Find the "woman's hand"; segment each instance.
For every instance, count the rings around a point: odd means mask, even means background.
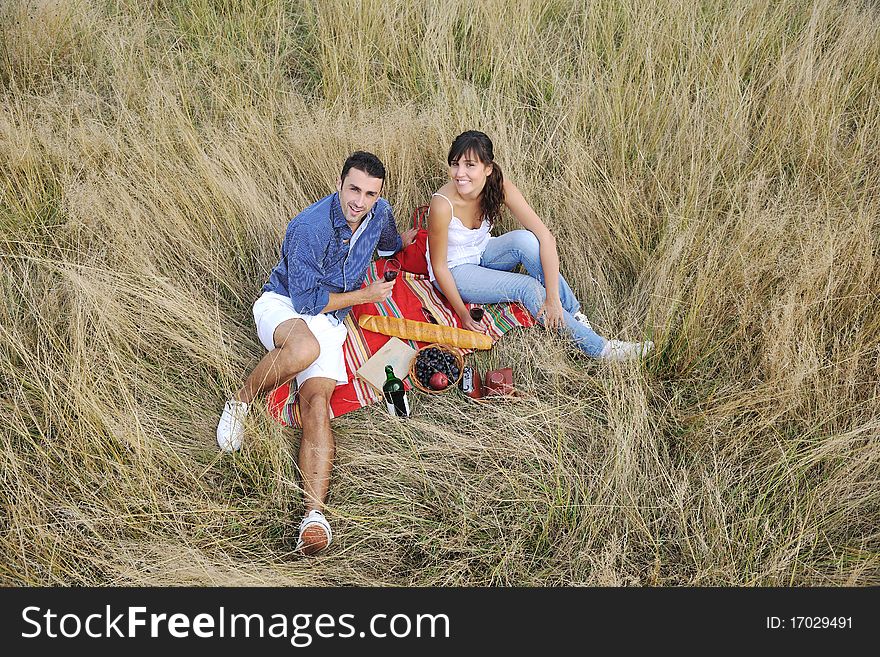
[[[475,322],[471,317],[468,309],[466,307],[464,314],[458,312],[461,323],[461,328],[481,333],[486,333],[486,329],[482,322]]]
[[[551,299],[547,298],[537,315],[538,320],[543,317],[545,329],[559,329],[564,328],[564,314],[560,299]]]

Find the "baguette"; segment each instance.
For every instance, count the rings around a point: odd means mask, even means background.
[[[455,327],[386,316],[362,315],[358,319],[359,326],[364,329],[378,333],[421,342],[436,343],[458,347],[487,350],[492,347],[493,341],[488,335]]]

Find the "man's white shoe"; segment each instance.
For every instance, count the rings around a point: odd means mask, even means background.
[[[330,526],[322,512],[316,510],[312,510],[305,516],[301,522],[299,530],[299,540],[295,549],[305,555],[312,555],[328,547],[332,540],[332,532]]]
[[[592,326],[588,319],[586,315],[579,311],[573,315],[574,319],[592,331]]]
[[[236,451],[240,449],[242,443],[244,431],[244,421],[249,409],[248,403],[234,400],[230,400],[225,403],[223,412],[217,426],[217,441],[221,450],[228,452]]]
[[[616,340],[608,340],[598,358],[613,361],[625,361],[645,357],[653,349],[654,345],[653,341],[639,342],[627,342]]]

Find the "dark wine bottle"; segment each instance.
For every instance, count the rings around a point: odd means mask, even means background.
[[[397,378],[391,365],[386,365],[385,369],[386,375],[386,380],[383,386],[383,393],[389,414],[399,417],[405,418],[410,416],[410,409],[406,393],[403,382]]]

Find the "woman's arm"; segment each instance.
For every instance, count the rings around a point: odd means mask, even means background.
[[[563,324],[561,301],[559,291],[559,285],[560,263],[555,238],[543,222],[527,202],[518,188],[511,181],[504,179],[504,186],[505,205],[521,226],[530,231],[536,236],[539,242],[539,252],[544,275],[544,284],[547,294],[545,305],[542,312],[546,312],[545,325],[551,328],[559,327]]]
[[[468,308],[461,298],[454,279],[448,267],[448,231],[452,216],[452,210],[448,202],[439,197],[433,196],[429,208],[428,233],[428,248],[433,272],[438,286],[459,317],[463,328],[474,331],[483,332],[482,326],[471,319]]]

